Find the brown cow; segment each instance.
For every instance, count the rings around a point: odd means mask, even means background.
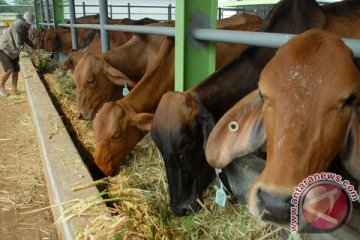
[[[151,134],[163,157],[167,169],[170,192],[170,199],[171,209],[177,214],[181,215],[194,213],[193,206],[197,204],[196,200],[210,183],[216,174],[206,161],[203,147],[214,125],[220,117],[238,101],[256,88],[261,70],[275,53],[275,49],[251,47],[246,50],[232,61],[195,86],[183,93],[168,93],[163,96],[156,111],[152,125]],[[340,34],[345,34],[344,29],[352,31],[359,14],[360,1],[344,1],[320,7],[315,0],[281,0],[272,10],[265,20],[261,31],[283,33],[300,33],[310,28],[325,28]]]
[[[49,52],[58,51],[66,55],[72,52],[72,44],[71,29],[67,28],[62,28],[60,29],[42,29],[36,32],[36,34],[32,34],[32,40],[34,45],[45,50]],[[78,28],[77,31],[78,38],[78,42],[80,46],[90,37],[92,39],[95,35],[97,31],[95,30],[86,29]],[[109,20],[109,24],[131,24],[135,20],[123,19],[115,19],[113,20]],[[98,23],[95,17],[90,23]],[[123,39],[118,40],[123,42]]]
[[[34,45],[37,47],[40,47],[41,43],[42,45],[43,38],[46,32],[46,29],[42,28],[40,29],[31,29],[29,32],[29,36],[30,40],[32,40]],[[75,23],[85,23],[98,24],[99,22],[99,14],[95,14],[97,15],[91,15],[80,17],[75,19]],[[66,23],[71,23],[67,20],[63,21]]]
[[[101,36],[99,32],[97,32],[90,44],[84,48],[70,53],[69,54],[63,65],[64,70],[71,70],[71,72],[73,72],[76,66],[79,61],[84,55],[86,53],[98,54],[101,53]],[[133,35],[133,33],[123,32],[118,32],[110,31],[109,34],[109,39],[110,49],[113,49],[122,45],[128,41]]]
[[[58,51],[66,55],[72,52],[72,48],[71,29],[41,29],[33,40],[34,45],[45,50],[49,52]],[[92,30],[86,29],[77,29],[78,37],[78,42],[83,42],[88,35],[92,32]]]
[[[92,41],[88,44],[82,43],[86,46],[80,46],[81,49],[73,52],[69,54],[63,65],[64,70],[70,70],[73,72],[78,62],[81,58],[86,52],[94,54],[101,54],[101,35],[99,31],[96,31],[96,33],[93,37]],[[111,50],[122,45],[128,41],[133,35],[133,33],[125,32],[109,31],[109,45]],[[158,22],[159,21],[152,19],[148,18],[144,18],[139,20],[123,19],[121,21],[117,20],[115,23],[113,19],[107,23],[111,24],[135,25],[145,25]]]
[[[206,152],[207,159],[210,165],[217,168],[223,168],[232,160],[252,152],[263,144],[266,136],[266,143],[267,153],[265,169],[255,181],[249,192],[249,207],[252,214],[272,222],[289,224],[290,214],[290,199],[295,187],[304,179],[310,175],[328,170],[330,163],[339,152],[344,144],[347,131],[353,121],[353,134],[355,141],[349,141],[349,144],[358,144],[358,130],[359,118],[358,99],[360,95],[360,74],[354,62],[351,50],[343,43],[339,37],[326,31],[316,29],[308,31],[292,39],[278,50],[275,56],[266,66],[260,75],[259,89],[243,99],[223,116],[210,134]],[[347,146],[346,149],[353,149],[349,161],[353,168],[351,169],[355,176],[359,177],[360,169],[357,156],[353,158],[359,149]]]
[[[173,45],[168,43],[161,48],[165,49],[157,56],[157,60],[150,73],[146,72],[145,76],[140,81],[142,87],[135,86],[136,92],[135,97],[128,98],[135,95],[130,95],[119,101],[115,104],[106,102],[94,119],[94,127],[96,138],[96,145],[95,162],[106,175],[112,175],[116,170],[117,165],[124,162],[126,157],[141,139],[150,129],[150,123],[152,118],[152,114],[146,114],[154,112],[161,97],[167,90],[173,90],[173,74],[169,74],[174,69],[174,58],[172,57],[174,49],[167,49]],[[216,69],[229,62],[235,56],[244,50],[246,46],[238,44],[217,44],[217,48]],[[247,30],[258,30],[261,22],[252,22],[248,24],[241,24],[238,26],[232,26],[232,28]],[[135,127],[128,115],[132,115],[137,112],[142,118]],[[119,104],[123,101],[138,105],[135,111],[125,105]],[[119,140],[113,142],[111,139],[115,134]]]
[[[107,176],[113,175],[117,164],[120,164],[149,130],[150,126],[148,124],[150,120],[147,112],[154,112],[158,102],[164,92],[174,89],[174,40],[171,38],[166,38],[162,45],[153,65],[146,73],[140,81],[130,92],[127,96],[115,102],[108,102],[104,104],[94,119],[93,126],[96,138],[96,149],[94,159],[96,164]]]
[[[240,13],[232,16],[228,18],[222,19],[218,21],[218,29],[229,30],[231,29],[236,30],[243,30],[238,26],[245,23],[254,23],[254,27],[255,27],[254,31],[258,31],[258,26],[256,26],[262,22],[262,20],[260,17],[253,15],[244,13]],[[101,43],[100,34],[98,33],[93,40],[90,45],[83,49],[70,53],[63,65],[64,70],[70,70],[73,72],[77,63],[86,52],[96,54],[101,52]],[[114,32],[110,31],[110,50],[123,44],[125,42],[121,39],[125,38],[118,32]],[[138,24],[140,23],[136,23],[140,21],[134,21],[126,23],[122,22],[122,24],[129,24],[140,25],[152,23],[155,21],[151,19],[144,19],[148,21]],[[224,43],[222,47],[233,47],[235,46]],[[132,33],[127,33],[126,37],[132,36]],[[248,31],[252,31],[249,27]]]
[[[110,80],[104,76],[105,72],[100,68],[104,65],[110,65],[121,72],[133,81],[137,82],[153,62],[157,52],[155,50],[160,48],[163,38],[158,36],[144,35],[135,34],[131,40],[122,46],[101,55],[97,58],[88,54],[79,61],[79,66],[75,68],[73,78],[76,84],[78,90],[77,95],[78,100],[77,102],[76,113],[80,119],[88,119],[92,118],[101,105],[107,101],[120,99],[121,92],[118,86]],[[239,53],[244,50],[245,46],[237,44],[230,44],[218,43],[216,48],[222,48],[227,50],[227,54],[222,54],[217,56],[217,62],[225,63],[225,60],[229,61]],[[242,23],[231,27],[235,30],[240,30],[257,31],[261,24],[261,18],[244,15],[251,22],[248,24],[243,24],[244,17],[237,17]],[[90,87],[86,83],[88,79],[93,79],[98,86],[103,86],[101,91]],[[150,25],[157,26],[173,26],[173,23],[156,23]]]
[[[262,19],[256,15],[244,13],[237,13],[239,14],[234,14],[234,15],[227,18],[221,19],[217,21],[217,28],[220,29],[226,30],[226,29],[230,30],[232,29],[236,29],[238,25],[253,23],[262,23]]]
[[[83,56],[78,63],[74,71],[73,76],[76,86],[76,115],[81,119],[91,119],[104,102],[118,100],[122,95],[121,90],[123,86],[123,82],[117,80],[128,79],[128,86],[133,86],[135,82],[139,81],[146,71],[151,67],[165,37],[153,35],[134,34],[134,36],[125,44],[108,52],[96,56],[88,53]],[[156,26],[169,26],[171,23],[155,23]],[[90,80],[93,84],[87,84]]]

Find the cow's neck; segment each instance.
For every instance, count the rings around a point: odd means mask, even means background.
[[[174,89],[174,53],[175,49],[173,40],[169,38],[165,40],[163,44],[155,61],[150,69],[146,73],[138,84],[132,89],[127,97],[126,97],[119,101],[128,104],[136,112],[154,112],[163,94],[166,92]]]
[[[133,39],[117,48],[104,54],[103,55],[104,60],[113,67],[117,69],[122,72],[132,80],[135,81],[139,81],[145,73],[147,68],[149,64],[153,61],[154,55],[153,53],[148,53],[146,50],[149,44],[154,44],[150,41],[149,43],[136,41],[137,40]]]
[[[55,30],[59,41],[59,51],[67,55],[72,52],[72,40],[71,31],[68,29],[57,29],[59,30]],[[78,29],[77,33],[78,35],[78,47],[85,38],[91,31],[92,30],[84,29]]]
[[[245,96],[250,92],[257,88],[260,73],[265,65],[275,53],[276,50],[264,48],[249,48],[239,56],[199,84],[188,91],[197,101],[205,106],[214,116],[217,121],[230,107],[231,107],[240,99]]]
[[[72,50],[72,46],[71,31],[68,29],[61,29],[57,30],[54,31],[56,31],[57,39],[59,42],[55,43],[59,45],[59,49],[58,50],[62,53],[66,54],[67,56]]]
[[[134,81],[138,81],[141,77],[143,74],[143,70],[140,65],[136,63],[137,56],[132,55],[131,53],[131,49],[132,47],[126,44],[117,48],[112,51],[107,52],[103,54],[103,57],[106,62],[110,65],[123,73],[127,76],[132,80]]]

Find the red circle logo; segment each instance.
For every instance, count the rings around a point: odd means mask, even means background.
[[[331,182],[318,182],[308,187],[308,188],[302,197],[302,212],[305,219],[311,226],[319,230],[326,231],[332,231],[346,223],[350,216],[351,208],[351,203],[349,198],[345,191],[342,188]]]

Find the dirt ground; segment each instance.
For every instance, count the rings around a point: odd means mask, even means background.
[[[0,97],[0,240],[44,239],[58,239],[52,214],[50,209],[43,209],[49,206],[49,201],[39,149],[33,126],[22,79],[21,80],[21,72],[18,87],[22,94],[18,96],[11,95],[7,97]],[[6,85],[7,91],[10,92],[11,86],[11,78]],[[43,210],[30,213],[26,212],[42,209]],[[2,74],[2,69],[0,66],[0,77]]]

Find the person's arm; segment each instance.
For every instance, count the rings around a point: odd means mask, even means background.
[[[33,43],[29,38],[27,34],[26,36],[25,43],[30,47],[33,49],[36,49],[35,45]]]

